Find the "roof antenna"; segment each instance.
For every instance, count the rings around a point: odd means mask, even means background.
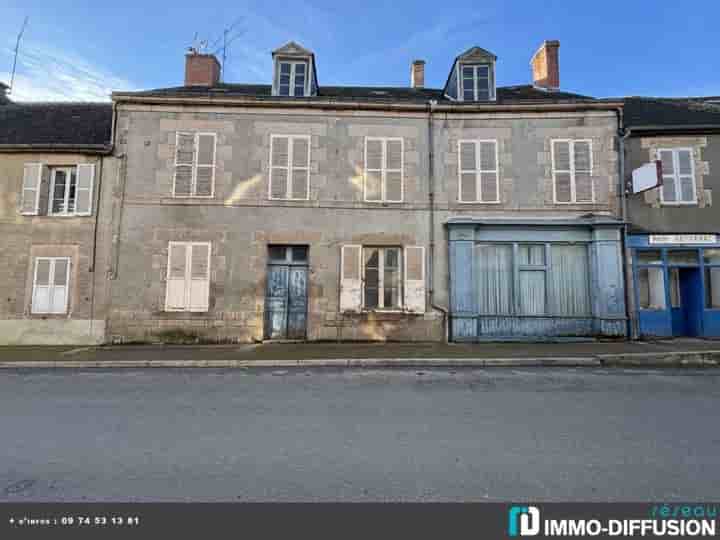
[[[225,68],[227,60],[229,45],[243,34],[243,30],[239,30],[233,35],[232,33],[239,23],[243,21],[245,17],[240,17],[223,30],[222,34],[210,45],[210,49],[213,49],[221,41],[223,43],[209,54],[216,54],[222,50],[222,58],[220,78],[221,82],[224,82]]]
[[[19,33],[17,37],[16,44],[14,51],[14,58],[12,72],[11,77],[10,86],[7,92],[8,94],[11,93],[14,84],[14,80],[16,69],[20,42],[23,35],[29,19],[26,15],[23,24]]]

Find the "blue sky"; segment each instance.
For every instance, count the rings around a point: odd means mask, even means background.
[[[294,0],[290,2],[207,0],[200,2],[127,0],[120,2],[5,0],[0,12],[0,80],[9,81],[15,37],[26,14],[30,19],[22,44],[13,96],[16,100],[106,100],[110,91],[182,85],[184,52],[196,36],[213,41],[226,26],[239,19],[236,29],[241,35],[232,43],[226,70],[226,81],[270,83],[272,50],[292,39],[316,52],[320,84],[408,86],[410,64],[414,58],[426,59],[426,86],[443,86],[454,56],[475,44],[498,55],[498,85],[527,84],[530,80],[529,58],[543,39],[560,39],[561,88],[602,97],[626,95],[720,95],[720,1],[712,0],[671,1],[667,0],[609,0],[602,2],[459,0],[452,2]]]

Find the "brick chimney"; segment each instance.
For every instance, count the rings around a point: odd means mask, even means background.
[[[191,52],[186,55],[185,72],[185,86],[201,86],[212,87],[218,84],[220,76],[220,63],[214,55],[210,54],[203,54]]]
[[[411,65],[411,88],[423,88],[424,86],[425,60],[414,60]]]
[[[532,57],[531,62],[534,86],[551,91],[559,90],[560,86],[559,59],[559,52],[560,42],[555,39],[550,41],[544,41]]]

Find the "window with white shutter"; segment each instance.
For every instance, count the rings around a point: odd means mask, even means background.
[[[41,163],[26,163],[24,166],[22,190],[21,198],[20,213],[26,215],[37,215],[39,212],[40,193],[42,180],[43,166]]]
[[[168,264],[166,290],[166,311],[206,312],[209,308],[210,260],[211,244],[207,242],[170,242],[168,249]]]
[[[35,314],[62,314],[67,312],[69,280],[70,272],[70,258],[64,257],[36,257],[33,278],[33,287],[31,311]]]
[[[692,148],[678,148],[674,149],[658,149],[658,156],[662,163],[663,185],[660,194],[660,199],[663,204],[670,205],[697,204],[697,193]]]
[[[307,135],[271,135],[270,152],[269,198],[285,200],[308,200],[310,184],[310,150],[311,138]]]
[[[398,247],[377,247],[363,246],[363,307],[367,310],[400,310],[403,305],[403,280],[402,249]]]
[[[391,138],[365,137],[365,165],[364,200],[370,202],[402,202],[404,195],[403,177],[404,159],[404,143],[402,138]]]
[[[499,203],[499,174],[497,142],[493,140],[460,140],[458,143],[459,201],[466,203]]]
[[[85,163],[70,167],[50,167],[50,186],[49,193],[48,214],[55,216],[86,216],[92,213],[93,190],[95,170],[95,164]]]
[[[594,185],[592,177],[592,145],[590,140],[563,140],[552,140],[552,157],[554,188],[554,199],[556,203],[568,204],[575,203],[594,203]]]
[[[216,155],[216,133],[176,132],[175,167],[173,185],[173,197],[184,198],[210,198],[214,196],[214,187]]]

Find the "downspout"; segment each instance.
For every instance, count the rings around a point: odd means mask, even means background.
[[[428,101],[428,173],[429,185],[428,189],[429,205],[429,254],[428,275],[429,301],[431,308],[441,312],[443,316],[442,324],[443,330],[443,339],[446,344],[448,341],[448,310],[435,303],[434,273],[435,255],[435,186],[434,163],[433,111],[438,102],[435,99]]]
[[[627,189],[625,177],[625,142],[631,133],[631,129],[624,129],[623,110],[618,108],[618,141],[620,186],[619,184],[621,199],[622,237],[622,264],[624,284],[624,294],[626,310],[626,333],[629,339],[636,339],[637,337],[635,330],[634,319],[632,312],[635,306],[631,301],[631,281],[632,273],[628,268],[629,261],[627,248],[628,244],[628,221]]]

